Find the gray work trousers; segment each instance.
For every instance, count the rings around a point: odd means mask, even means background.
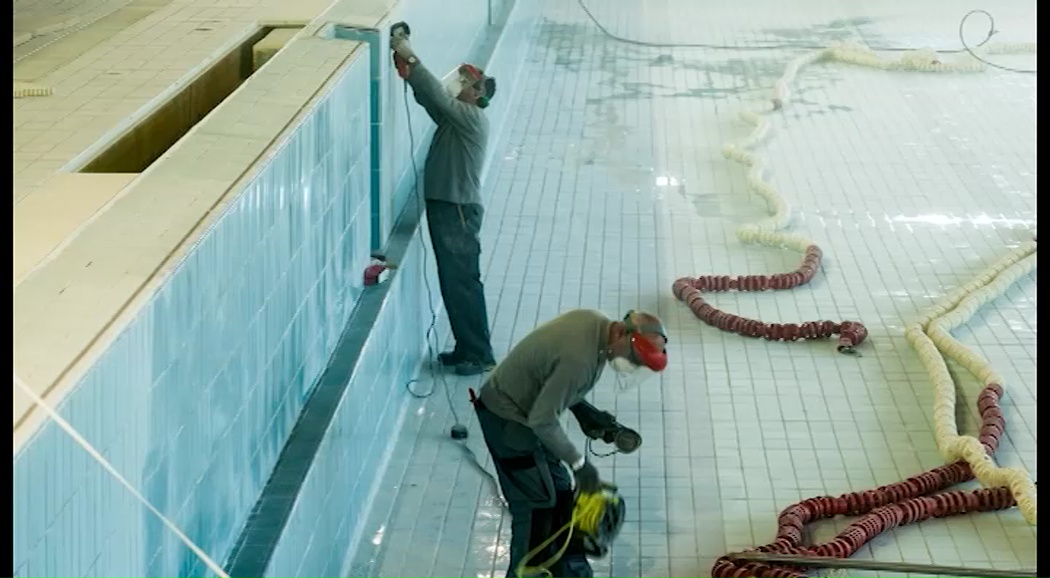
[[[502,418],[487,410],[479,400],[475,405],[480,427],[487,446],[492,456],[500,487],[509,507],[511,518],[510,562],[507,577],[516,577],[517,568],[523,557],[571,520],[575,500],[571,476],[565,467],[539,440],[530,428],[522,424]],[[549,569],[555,578],[572,577],[593,578],[593,571],[584,553],[582,545],[575,537],[559,561]],[[542,552],[528,561],[529,565],[541,564],[552,557],[564,543],[566,534],[562,534]]]
[[[429,200],[426,204],[427,221],[437,267],[440,289],[456,343],[454,351],[455,356],[465,361],[480,363],[494,362],[484,289],[481,279],[480,266],[481,249],[479,236],[482,223],[483,209],[479,204],[459,204]]]

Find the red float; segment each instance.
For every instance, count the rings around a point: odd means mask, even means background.
[[[673,291],[677,299],[687,304],[697,317],[706,323],[722,330],[749,337],[760,337],[770,340],[825,339],[835,335],[839,335],[838,348],[839,352],[851,352],[867,338],[867,330],[860,322],[847,321],[837,323],[830,321],[809,322],[794,324],[765,323],[761,321],[739,317],[717,309],[703,299],[701,293],[707,291],[744,291],[787,290],[807,283],[813,278],[821,263],[822,253],[819,247],[812,245],[807,248],[805,256],[799,268],[788,274],[760,275],[751,275],[735,277],[710,275],[693,278],[686,277],[677,280],[673,285]]]
[[[1007,509],[1016,505],[1009,488],[980,489],[970,492],[959,491],[943,492],[947,488],[974,478],[971,468],[964,460],[933,469],[900,482],[865,491],[845,494],[839,497],[823,496],[808,499],[788,507],[779,516],[776,542],[755,549],[762,552],[847,558],[880,533],[895,527],[936,517],[946,517],[968,513]],[[711,571],[714,578],[736,577],[767,578],[789,577],[802,578],[806,576],[798,567],[757,563],[738,563],[725,557],[717,559]],[[999,384],[991,384],[983,389],[977,401],[982,417],[982,441],[990,454],[999,443],[1004,426],[999,400],[1003,392]],[[813,521],[845,514],[862,516],[829,542],[814,546],[802,546],[803,527]]]

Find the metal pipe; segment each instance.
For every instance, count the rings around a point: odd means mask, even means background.
[[[1037,578],[1037,573],[1033,571],[982,569],[949,566],[929,565],[901,562],[882,562],[870,560],[847,559],[819,556],[786,555],[757,552],[744,552],[726,555],[731,561],[756,562],[771,564],[786,564],[814,568],[846,569],[963,577],[988,578]]]

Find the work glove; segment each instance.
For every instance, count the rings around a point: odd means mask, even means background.
[[[595,493],[601,491],[602,486],[598,471],[590,462],[585,460],[581,466],[574,472],[576,487],[579,493]]]
[[[411,71],[411,65],[418,62],[407,37],[403,36],[399,36],[391,39],[391,48],[393,52],[393,61],[399,77],[403,79],[407,79]]]
[[[584,434],[589,438],[594,440],[603,439],[609,434],[614,435],[618,425],[613,415],[607,412],[601,411],[586,401],[582,401],[569,408],[576,418]]]
[[[408,77],[411,71],[410,63],[395,52],[393,55],[393,60],[398,76],[405,81]]]
[[[606,443],[615,445],[620,452],[628,454],[638,449],[641,444],[641,437],[636,431],[619,424],[611,413],[599,410],[584,400],[569,408],[577,419],[584,434],[592,440],[601,440]]]
[[[408,38],[402,36],[391,40],[391,48],[395,54],[410,63],[416,60],[416,57],[413,51]]]

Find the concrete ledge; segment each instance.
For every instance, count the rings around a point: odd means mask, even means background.
[[[99,213],[139,175],[136,174],[97,174],[63,173],[54,176],[44,183],[39,194],[28,197],[14,207],[15,283],[16,287],[30,272],[42,264],[49,255],[58,250],[79,230],[88,224],[91,218]]]
[[[26,277],[15,291],[15,364],[19,377],[51,403],[56,403],[91,365],[167,276],[194,241],[221,212],[225,196],[256,171],[269,150],[330,79],[362,45],[354,42],[324,40],[307,35],[290,43],[265,69],[252,77],[143,174],[112,206],[81,231],[76,241]],[[25,441],[40,423],[29,407],[15,407],[16,445]]]
[[[292,28],[277,28],[268,33],[267,36],[255,44],[252,48],[252,61],[253,69],[256,71],[272,58],[301,31],[299,28]]]
[[[368,49],[358,42],[306,38],[292,44],[137,180],[85,231],[95,241],[78,240],[27,279],[26,284],[54,283],[63,270],[52,266],[58,261],[106,269],[92,276],[77,275],[60,290],[105,297],[105,281],[126,281],[115,290],[132,296],[72,366],[84,375],[66,374],[49,402],[145,496],[213,558],[224,560],[302,406],[317,380],[362,289],[360,273],[367,262]],[[116,484],[52,422],[27,439],[41,413],[37,409],[16,432],[16,576],[205,576],[199,560],[188,560],[152,516],[144,519],[124,491],[109,492]],[[52,311],[40,320],[52,325],[52,338],[89,328]],[[19,343],[19,355],[38,354]],[[80,298],[80,314],[92,312]],[[97,513],[84,518],[85,507]]]
[[[77,16],[60,16],[54,17],[44,17],[31,19],[27,22],[19,22],[16,15],[15,20],[14,27],[16,31],[14,37],[14,46],[18,46],[34,38],[56,33],[75,27],[81,23],[81,17]]]
[[[262,7],[256,14],[257,20],[261,26],[277,27],[288,26],[305,26],[334,6],[333,0],[297,0],[293,2],[278,2]]]

